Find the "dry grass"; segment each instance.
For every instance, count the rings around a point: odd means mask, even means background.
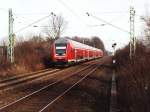
[[[34,71],[46,68],[50,64],[47,62],[50,62],[50,43],[47,41],[42,40],[38,41],[39,37],[35,38],[35,37],[27,41],[22,41],[17,43],[15,47],[15,63],[13,64],[4,63],[4,64],[0,66],[1,73],[1,77],[3,76],[7,76],[15,74],[23,73],[27,72]]]
[[[129,55],[129,46],[126,46],[124,49],[120,50],[117,51],[115,56],[116,60],[117,63],[116,63],[118,78],[118,97],[119,105],[121,109],[121,111],[126,112],[146,112],[150,111],[150,58],[150,53],[146,48],[145,46],[139,43],[137,45],[136,55],[132,58],[134,59],[130,60]]]

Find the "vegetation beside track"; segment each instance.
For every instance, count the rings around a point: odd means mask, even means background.
[[[1,78],[3,75],[4,77],[7,76],[15,74],[23,73],[28,72],[39,70],[46,68],[47,63],[45,62],[48,60],[50,60],[50,44],[48,44],[48,42],[44,40],[40,37],[33,37],[27,41],[23,41],[17,42],[14,49],[15,55],[15,62],[14,64],[10,64],[7,62],[4,63],[0,65],[1,74]]]
[[[130,60],[129,53],[129,45],[122,49],[117,51],[115,57],[114,57],[116,60],[116,68],[118,76],[117,82],[118,96],[118,102],[120,109],[121,112],[146,112],[150,111],[150,58],[150,49],[146,46],[141,43],[139,43],[137,44],[136,55],[131,59]]]

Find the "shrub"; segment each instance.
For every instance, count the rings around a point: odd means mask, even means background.
[[[3,65],[1,65],[0,70],[4,72],[0,72],[4,75],[13,74],[15,74],[27,72],[43,69],[48,67],[46,61],[49,62],[51,61],[50,56],[50,46],[49,41],[45,41],[40,38],[38,38],[34,37],[27,41],[21,41],[16,44],[14,50],[15,59],[15,63],[11,65],[6,63]]]
[[[116,60],[116,65],[118,77],[118,99],[121,109],[121,111],[126,112],[130,111],[135,112],[143,112],[150,111],[149,109],[150,101],[150,63],[149,56],[150,58],[150,53],[146,47],[143,44],[139,43],[137,45],[136,54],[131,60],[129,56],[129,45],[124,48],[125,49],[119,50],[117,51],[115,57],[114,57]]]

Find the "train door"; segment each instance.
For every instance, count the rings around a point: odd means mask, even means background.
[[[77,62],[77,49],[74,49],[75,58],[75,62]]]

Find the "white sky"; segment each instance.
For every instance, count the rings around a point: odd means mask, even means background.
[[[3,0],[5,1],[0,0],[0,40],[1,40],[7,37],[8,33],[8,8],[12,8],[14,15],[14,32],[27,25],[53,12],[57,15],[61,14],[68,23],[67,27],[63,35],[64,36],[81,36],[86,37],[95,36],[99,36],[104,42],[106,49],[111,50],[112,50],[111,46],[115,41],[117,44],[117,48],[119,48],[125,45],[129,42],[129,34],[126,33],[114,28],[113,27],[108,25],[93,27],[89,25],[100,25],[104,23],[92,17],[88,17],[85,13],[88,12],[95,16],[111,23],[128,31],[129,31],[129,8],[131,1],[132,0]],[[133,3],[137,14],[135,28],[136,26],[136,36],[141,34],[142,22],[141,20],[140,22],[139,16],[144,15],[145,15],[145,5],[148,4],[148,0],[133,0]],[[28,28],[18,33],[19,35],[26,36],[25,38],[27,38],[27,34],[31,34],[32,32],[37,33],[42,33],[42,31],[40,27],[39,28],[35,28],[31,26],[31,27]],[[46,19],[34,25],[40,25],[42,26],[47,24],[48,19]]]

